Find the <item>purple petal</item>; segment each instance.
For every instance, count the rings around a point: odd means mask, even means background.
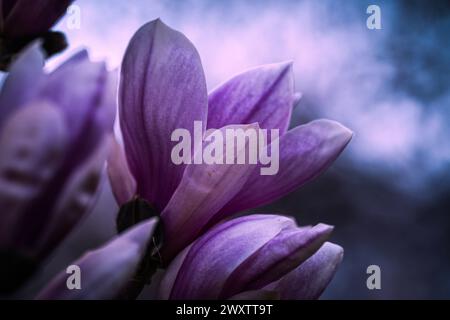
[[[173,259],[164,274],[159,286],[158,294],[158,298],[164,300],[169,300],[173,286],[177,278],[180,269],[186,257],[190,250],[191,245],[187,247]]]
[[[312,256],[297,268],[285,276],[274,285],[268,286],[279,293],[281,299],[288,300],[305,300],[318,299],[330,282],[343,258],[343,250],[340,246],[327,242]]]
[[[45,183],[39,186],[39,190],[25,202],[21,204],[23,212],[27,212],[38,218],[29,223],[27,215],[17,215],[17,223],[20,227],[21,232],[16,235],[14,242],[20,246],[27,248],[47,247],[47,243],[41,243],[43,233],[48,227],[47,223],[54,213],[57,201],[71,182],[70,178],[75,176],[78,169],[83,171],[84,165],[101,144],[107,133],[112,131],[113,116],[115,107],[114,95],[116,91],[114,75],[107,72],[103,64],[94,64],[89,61],[86,53],[82,52],[73,57],[52,73],[45,77],[39,84],[39,89],[31,99],[33,104],[43,101],[57,108],[64,121],[63,125],[66,142],[63,160],[58,162],[57,170],[48,174]],[[73,224],[69,223],[57,228],[60,232],[67,231],[66,227]],[[67,221],[74,221],[80,218],[77,212],[76,218],[68,216]],[[70,86],[66,86],[68,81],[72,82]],[[58,154],[48,156],[55,156],[59,161]],[[48,143],[52,143],[52,139],[48,139]]]
[[[129,169],[123,149],[121,145],[114,139],[113,139],[111,151],[110,155],[108,157],[108,174],[113,193],[119,205],[119,206],[132,199],[136,192],[136,182]]]
[[[13,112],[30,101],[30,99],[34,97],[40,88],[40,85],[44,77],[44,74],[42,69],[44,64],[44,57],[42,52],[40,49],[40,42],[36,41],[23,51],[10,67],[9,73],[4,82],[2,88],[0,95],[0,127]]]
[[[92,207],[98,195],[98,191],[101,181],[103,170],[111,144],[111,139],[108,135],[97,149],[90,157],[75,170],[69,178],[57,200],[51,215],[46,222],[45,231],[41,236],[39,241],[41,248],[41,255],[46,256],[72,229]]]
[[[238,164],[237,160],[242,154],[249,155],[249,140],[239,148],[235,148],[234,153],[233,164],[225,164],[227,156],[224,138],[223,145],[224,151],[222,155],[223,164],[191,164],[187,166],[182,179],[178,187],[161,215],[164,225],[164,229],[166,237],[163,249],[163,257],[169,261],[176,254],[195,239],[203,228],[209,222],[215,219],[215,214],[230,200],[236,196],[257,164]],[[245,131],[248,129],[253,130],[257,133],[259,128],[256,123],[249,125],[242,125],[228,126],[217,130],[223,137],[228,129],[233,130],[241,129]],[[205,142],[205,149],[209,144]]]
[[[4,247],[12,247],[32,255],[36,255],[36,247],[40,247],[33,237],[25,242],[23,238],[28,238],[29,234],[24,231],[25,227],[39,223],[43,218],[40,211],[28,210],[28,206],[35,198],[41,194],[58,170],[68,147],[67,134],[62,114],[55,106],[48,102],[37,102],[24,107],[12,116],[0,131],[0,205],[2,212],[0,227],[0,244]]]
[[[95,121],[99,111],[109,113],[109,128],[112,128],[113,119],[112,115],[115,109],[115,99],[111,100],[117,90],[110,84],[114,82],[114,73],[108,73],[104,63],[92,63],[89,59],[87,52],[83,50],[73,56],[48,76],[44,87],[39,94],[40,97],[50,100],[60,107],[65,116],[67,125],[73,141],[77,140],[81,135],[87,133],[87,121]],[[84,144],[89,145],[97,143],[99,138],[90,137],[90,139],[85,139]],[[70,82],[71,86],[67,86],[67,82]],[[90,128],[90,130],[95,130],[95,128]],[[102,132],[104,128],[99,128]],[[113,77],[112,80],[108,77]]]
[[[170,139],[173,131],[178,128],[184,128],[193,133],[194,121],[202,121],[205,127],[207,111],[207,95],[205,79],[199,55],[190,41],[182,34],[169,28],[158,19],[143,26],[133,37],[128,47],[123,61],[120,87],[119,104],[120,120],[128,163],[137,183],[138,194],[156,206],[159,210],[163,209],[180,182],[185,166],[173,164],[170,157],[173,144]]]
[[[116,119],[117,104],[118,88],[118,71],[119,70],[115,69],[107,72],[107,76],[100,93],[99,97],[98,104],[96,104],[95,114],[94,118],[97,126],[98,126],[103,130],[109,133],[113,132],[115,119]]]
[[[37,1],[21,0],[16,0],[13,6],[9,3],[3,6],[3,15],[5,19],[0,32],[8,37],[15,37],[36,36],[49,30],[58,20],[65,13],[67,8],[74,0],[41,0]]]
[[[214,90],[209,94],[208,105],[209,103],[208,116],[208,128],[219,128],[229,124],[244,124],[258,122],[261,128],[266,129],[280,129],[280,135],[285,133],[289,125],[294,99],[294,84],[292,68],[292,62],[260,66],[250,70],[236,76]]]
[[[81,289],[75,289],[69,290],[66,284],[69,275],[64,271],[57,275],[43,291],[38,295],[37,299],[45,300],[54,299],[111,299],[116,298],[135,272],[145,253],[157,221],[157,217],[137,225],[122,235],[118,236],[114,239],[104,246],[94,251],[89,252],[72,264],[79,266],[81,271]]]
[[[271,202],[282,197],[315,178],[334,162],[334,161],[343,150],[350,140],[352,136],[352,132],[348,129],[335,121],[325,120],[316,120],[288,131],[284,136],[280,137],[279,144],[279,172],[274,175],[260,175],[260,168],[256,168],[242,189],[242,191],[222,209],[218,217],[263,205]]]
[[[53,185],[63,184],[62,179],[67,176],[89,157],[101,143],[105,134],[112,132],[116,105],[117,79],[117,73],[107,71],[104,63],[94,63],[90,62],[87,52],[83,50],[73,56],[48,76],[44,87],[39,94],[39,98],[52,101],[60,108],[64,115],[71,145],[66,155],[66,160],[62,168],[59,181],[55,181]],[[71,85],[67,87],[67,81],[70,81]]]
[[[189,249],[187,254],[182,264],[178,261],[175,266],[170,265],[165,276],[172,278],[177,274],[176,279],[171,289],[169,299],[215,299],[219,297],[225,283],[234,270],[266,243],[275,237],[284,228],[295,226],[295,222],[286,217],[273,215],[250,215],[231,220],[215,227],[196,241]]]
[[[246,291],[233,296],[228,300],[279,300],[280,298],[278,292],[270,290],[259,289],[261,290],[256,290]]]
[[[294,93],[293,100],[293,107],[295,108],[299,103],[303,96],[303,94],[299,92],[295,92],[297,93]]]
[[[220,295],[223,298],[229,297],[243,291],[259,289],[283,276],[294,269],[316,252],[329,237],[333,229],[330,225],[319,224],[313,227],[304,227],[300,228],[294,227],[287,228],[283,230],[275,237],[259,249],[249,257],[237,268],[233,272],[228,278]]]
[[[56,204],[55,200],[60,196],[72,174],[88,160],[101,144],[105,136],[112,130],[113,114],[115,106],[113,97],[116,91],[114,87],[115,80],[114,75],[108,72],[103,63],[93,63],[89,61],[87,53],[82,51],[70,59],[48,76],[36,99],[45,99],[54,103],[64,115],[70,146],[66,151],[65,158],[59,169],[42,194],[29,204],[29,211],[40,212],[46,217],[50,216]],[[26,227],[27,233],[32,237],[36,237],[45,224],[46,218]],[[71,81],[71,86],[67,86],[67,81]]]

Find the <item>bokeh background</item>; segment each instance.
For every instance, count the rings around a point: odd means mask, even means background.
[[[293,114],[292,126],[319,118],[329,118],[339,121],[356,132],[353,141],[331,169],[313,182],[271,205],[253,211],[258,212],[275,212],[296,216],[300,224],[330,223],[336,226],[332,240],[345,248],[345,258],[334,279],[324,294],[324,299],[450,298],[450,3],[446,1],[375,1],[353,0],[340,1],[188,0],[183,1],[155,0],[77,0],[82,20],[79,29],[68,28],[66,16],[56,28],[65,32],[70,42],[70,49],[47,64],[50,69],[81,47],[86,47],[96,61],[106,59],[110,68],[118,68],[129,39],[142,24],[158,17],[172,27],[185,33],[197,47],[201,56],[210,89],[236,73],[260,64],[293,60],[297,90],[303,93],[303,98]],[[49,260],[31,285],[22,292],[31,297],[36,290],[86,250],[98,246],[114,235],[117,208],[106,181],[98,205],[70,236]],[[366,26],[367,8],[371,3],[381,7],[382,30],[369,30]],[[381,267],[381,290],[368,290],[366,286],[366,269],[371,263]]]

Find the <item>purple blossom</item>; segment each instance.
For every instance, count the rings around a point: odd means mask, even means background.
[[[11,280],[8,274],[15,271],[23,281],[39,262],[51,252],[83,216],[93,203],[107,155],[115,108],[116,74],[107,71],[104,64],[90,62],[86,50],[76,54],[51,73],[43,72],[44,57],[38,41],[21,54],[13,65],[0,93],[0,206],[2,210],[0,229],[0,240],[2,285],[8,286],[6,279]],[[30,266],[21,271],[16,264]]]
[[[109,299],[118,298],[130,279],[133,275],[146,252],[148,244],[152,236],[158,218],[153,218],[135,226],[123,234],[113,239],[101,248],[88,252],[71,264],[80,268],[82,275],[82,283],[79,289],[70,290],[67,285],[68,275],[65,270],[61,272],[38,294],[37,299],[45,300],[58,299],[62,300],[69,299]]]
[[[160,285],[159,297],[163,299],[264,299],[271,298],[294,299],[313,299],[318,298],[333,276],[337,266],[342,259],[343,251],[341,247],[330,243],[325,243],[332,230],[331,226],[320,224],[315,226],[297,227],[293,219],[275,215],[250,215],[230,220],[213,228],[180,253],[173,261],[166,272]]]
[[[280,198],[316,177],[333,162],[351,139],[352,132],[335,121],[319,120],[288,130],[292,109],[300,95],[294,91],[292,63],[288,62],[262,66],[247,71],[232,78],[208,94],[200,58],[193,44],[181,33],[171,29],[158,19],[143,26],[134,36],[130,42],[122,64],[119,98],[120,125],[123,137],[124,151],[117,143],[114,157],[109,160],[109,173],[114,193],[119,204],[124,204],[136,195],[145,199],[160,213],[164,229],[163,262],[167,263],[179,252],[212,226],[235,213],[269,203]],[[279,129],[280,166],[278,174],[270,176],[261,176],[257,165],[200,165],[196,164],[176,165],[171,161],[171,150],[174,144],[170,139],[172,132],[178,128],[187,129],[192,134],[195,121],[202,121],[204,128],[222,128],[228,125],[243,126],[253,124],[264,129]]]

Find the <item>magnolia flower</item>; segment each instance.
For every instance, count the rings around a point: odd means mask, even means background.
[[[32,272],[35,266],[52,251],[82,217],[94,200],[107,153],[108,142],[112,129],[115,107],[116,75],[107,71],[104,64],[90,62],[86,50],[76,54],[51,73],[45,73],[42,68],[44,60],[39,43],[34,43],[17,59],[3,85],[0,95],[0,208],[0,268],[1,290],[13,289]]]
[[[332,231],[332,226],[321,224],[305,227],[297,227],[293,219],[275,215],[250,215],[230,220],[213,228],[180,253],[173,261],[165,273],[160,285],[159,295],[160,299],[265,299],[272,298],[295,299],[311,299],[318,298],[333,276],[337,266],[342,259],[343,251],[339,246],[325,242]]]
[[[70,282],[69,276],[65,270],[61,272],[38,294],[37,299],[45,300],[56,299],[111,299],[120,297],[121,292],[135,272],[144,256],[156,225],[156,217],[135,226],[123,234],[118,236],[102,247],[85,254],[71,265],[77,267],[80,273],[80,281],[77,287],[70,289],[67,285],[68,281]],[[73,285],[77,285],[75,279]]]
[[[180,251],[213,225],[234,213],[266,204],[280,198],[316,177],[332,163],[351,139],[352,132],[335,121],[319,120],[288,130],[292,109],[298,98],[294,90],[292,63],[288,62],[262,66],[247,71],[234,77],[207,94],[206,82],[199,55],[191,42],[181,33],[171,29],[158,19],[143,26],[134,36],[130,42],[122,64],[119,98],[120,125],[123,137],[124,151],[116,144],[115,156],[109,160],[109,174],[115,196],[121,206],[138,196],[146,200],[160,214],[164,229],[164,243],[162,249],[163,262],[167,263]],[[171,140],[171,133],[178,128],[185,128],[193,135],[195,121],[202,121],[202,135],[208,129],[216,129],[231,125],[244,128],[248,125],[279,130],[279,172],[275,175],[261,176],[257,165],[174,164],[171,158],[171,150],[175,144]]]
[[[0,63],[3,70],[10,63],[14,55],[29,43],[35,39],[40,38],[44,38],[44,47],[48,55],[56,53],[62,50],[66,47],[65,38],[61,33],[52,32],[48,32],[51,27],[63,16],[67,8],[74,0],[0,0],[0,47],[1,59]]]

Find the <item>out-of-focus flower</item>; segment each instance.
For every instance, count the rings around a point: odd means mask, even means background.
[[[120,124],[123,136],[124,151],[116,144],[116,155],[109,162],[109,173],[115,195],[120,205],[138,196],[148,201],[161,216],[164,228],[163,260],[167,263],[179,252],[209,228],[224,218],[234,213],[266,204],[283,196],[316,177],[332,163],[351,139],[352,132],[335,121],[319,120],[288,130],[292,109],[299,96],[294,91],[292,63],[284,63],[267,65],[252,69],[236,76],[208,94],[200,58],[193,44],[182,34],[169,28],[158,19],[143,26],[133,37],[128,47],[122,64],[119,103]],[[175,165],[171,159],[171,150],[175,144],[170,140],[174,129],[185,128],[193,137],[194,121],[203,121],[203,134],[207,128],[222,128],[227,125],[254,124],[264,129],[279,129],[279,144],[280,154],[278,174],[261,176],[257,165],[213,165],[199,164]]]
[[[14,63],[0,93],[0,209],[0,271],[2,291],[12,290],[28,277],[36,265],[51,252],[88,210],[95,198],[105,160],[113,125],[117,80],[117,74],[107,71],[104,63],[91,63],[85,51],[78,53],[51,73],[44,73],[42,68],[44,61],[39,43],[34,43]]]
[[[80,273],[80,289],[69,289],[67,285],[68,275],[65,270],[59,273],[39,294],[37,299],[47,300],[54,299],[112,299],[120,297],[121,292],[125,288],[137,269],[145,254],[157,222],[157,218],[153,218],[139,224],[128,230],[128,231],[112,240],[104,246],[93,251],[88,252],[76,261],[71,264],[79,267]]]
[[[49,32],[49,30],[63,15],[68,7],[75,0],[0,0],[0,69],[5,70],[16,54],[32,41],[38,38],[43,38],[43,47],[48,55],[54,54],[62,50],[67,46],[65,38],[63,34],[58,32]]]
[[[293,219],[275,215],[250,215],[230,220],[213,228],[180,253],[172,262],[161,281],[159,295],[161,299],[238,299],[273,298],[306,299],[317,298],[328,284],[342,258],[343,249],[333,244],[325,243],[332,230],[331,226],[320,224],[315,226],[297,227]]]

